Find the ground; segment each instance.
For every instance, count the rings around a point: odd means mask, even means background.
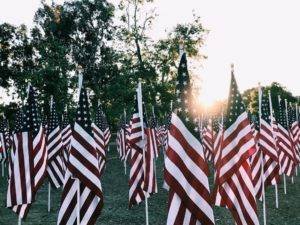
[[[145,224],[144,204],[137,206],[132,209],[128,210],[128,175],[124,176],[124,169],[123,164],[119,159],[115,148],[109,150],[107,166],[102,182],[105,200],[104,207],[100,216],[97,221],[97,224],[110,225],[138,225]],[[287,195],[283,194],[283,185],[279,185],[279,209],[275,209],[275,193],[273,187],[268,187],[266,194],[267,202],[267,225],[300,225],[300,175],[294,179],[295,184],[291,184],[291,180],[288,178]],[[39,190],[36,201],[33,205],[25,221],[22,222],[23,225],[54,225],[56,222],[60,201],[61,190],[52,190],[52,208],[50,213],[47,212],[47,202],[48,184],[46,180],[44,186]],[[162,188],[163,178],[163,159],[162,154],[157,163],[157,168],[159,193],[153,196],[149,200],[149,225],[162,225],[166,224],[167,208],[167,192]],[[5,208],[7,184],[7,179],[0,177],[0,225],[17,225],[17,216],[9,209]],[[217,225],[234,225],[233,221],[227,209],[215,207],[214,212]],[[262,219],[262,214],[261,205],[259,202],[259,213],[261,224],[263,224]]]

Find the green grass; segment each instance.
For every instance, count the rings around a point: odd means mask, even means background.
[[[108,225],[138,225],[145,224],[144,204],[137,206],[130,210],[128,208],[128,176],[124,176],[124,166],[118,158],[116,149],[112,149],[108,154],[108,161],[106,170],[102,181],[104,196],[104,207],[100,216],[97,221],[97,224]],[[290,179],[288,179],[287,189],[288,193],[284,196],[283,189],[283,185],[279,185],[279,209],[275,209],[275,196],[273,187],[268,187],[266,195],[267,201],[267,225],[300,225],[300,177],[295,177],[295,184],[291,184]],[[32,206],[26,220],[21,224],[28,225],[52,225],[56,224],[56,220],[59,208],[61,190],[52,190],[52,209],[50,213],[47,212],[47,198],[48,186],[47,180],[44,186],[39,190],[36,201]],[[157,168],[159,193],[153,196],[149,200],[149,220],[150,225],[162,225],[166,224],[167,210],[167,192],[162,188],[163,178],[163,161],[161,156],[157,163]],[[17,216],[9,209],[5,208],[7,182],[6,178],[0,177],[0,225],[13,225],[17,224]],[[227,209],[216,207],[214,209],[216,225],[230,225],[234,224]],[[262,216],[261,203],[259,203],[259,211],[260,221],[262,221]]]

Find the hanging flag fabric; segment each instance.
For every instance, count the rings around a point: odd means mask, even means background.
[[[61,128],[62,126],[62,132],[61,132],[63,148],[62,154],[63,156],[63,160],[64,172],[66,169],[66,165],[68,161],[69,155],[70,144],[71,140],[72,130],[70,122],[68,117],[68,113],[65,111],[63,114],[62,123]]]
[[[12,177],[9,181],[9,186],[7,196],[7,206],[9,207],[22,218],[25,218],[29,210],[30,206],[34,201],[36,193],[43,182],[46,174],[47,160],[47,154],[45,142],[45,132],[42,126],[38,110],[36,99],[36,94],[32,86],[29,84],[28,92],[28,96],[26,104],[24,107],[24,114],[22,117],[23,124],[21,130],[15,130],[13,149],[11,157],[11,161],[10,172]],[[26,173],[25,177],[21,177],[27,179],[25,183],[22,183],[22,189],[27,191],[32,190],[31,198],[22,199],[22,204],[16,204],[10,199],[14,194],[12,191],[16,179],[20,179],[17,177],[24,172]],[[19,157],[23,155],[26,161],[23,167],[19,167]],[[25,165],[27,169],[23,170]],[[17,194],[21,194],[18,190]]]
[[[168,148],[166,152],[164,178],[169,190],[168,212],[167,225],[184,224],[203,224],[207,225],[214,224],[214,217],[211,205],[211,199],[208,180],[208,166],[206,162],[202,145],[189,130],[195,127],[189,115],[190,91],[190,80],[187,68],[187,63],[186,54],[184,53],[181,58],[178,69],[178,75],[176,85],[176,98],[175,110],[178,114],[172,113],[170,123],[170,127],[168,135]]]
[[[147,139],[146,142],[145,152],[143,165],[144,171],[144,179],[142,183],[142,186],[143,190],[149,194],[153,194],[158,192],[156,175],[155,162],[154,162],[158,156],[157,136],[156,133],[156,124],[154,120],[156,118],[152,117],[149,122],[149,127],[145,128],[145,135]]]
[[[106,161],[106,153],[108,145],[109,140],[111,136],[110,131],[105,114],[103,112],[100,106],[98,106],[96,114],[95,123],[92,124],[92,129],[96,144],[96,148],[98,151],[99,157],[99,161],[100,175],[102,176],[105,167]]]
[[[293,145],[292,141],[288,127],[288,123],[287,122],[285,102],[279,98],[279,107],[277,116],[276,120],[277,124],[277,145],[279,152],[279,162],[281,165],[281,172],[287,175],[287,176],[291,176],[294,174],[295,170],[295,157],[293,149]]]
[[[99,156],[94,138],[92,132],[87,92],[83,86],[80,90],[79,104],[77,110],[77,115],[72,134],[70,146],[70,153],[66,171],[62,195],[61,205],[59,211],[57,225],[73,224],[86,224],[90,225],[95,224],[103,206],[103,197],[102,188],[100,180]]]
[[[4,118],[3,117],[0,121],[0,143],[1,147],[0,154],[0,163],[5,164],[7,161],[9,152],[8,151],[10,147],[11,143],[10,144],[10,139],[8,125],[8,121]]]
[[[142,128],[141,119],[139,114],[138,101],[137,96],[135,96],[135,104],[134,111],[132,117],[130,121],[130,133],[129,137],[130,149],[130,163],[131,169],[130,167],[129,190],[129,205],[130,209],[133,205],[136,205],[144,201],[147,194],[144,191],[142,187],[142,183],[144,180],[143,157],[143,153],[145,146],[145,140],[142,139]]]
[[[216,180],[216,188],[219,194],[220,199],[214,203],[229,209],[237,225],[255,225],[259,224],[257,213],[257,209],[254,189],[251,177],[251,169],[249,163],[249,158],[255,151],[255,142],[253,137],[249,120],[240,94],[237,85],[232,69],[230,90],[228,102],[226,120],[224,124],[224,130],[220,156],[220,163],[218,164]]]
[[[265,186],[278,184],[280,180],[279,172],[280,169],[278,157],[278,153],[276,147],[276,142],[272,127],[271,120],[270,105],[268,93],[266,91],[262,91],[261,117],[260,122],[259,143],[259,147],[263,154],[263,182]]]
[[[56,105],[54,101],[52,101],[52,104],[50,108],[51,109],[48,126],[47,127],[47,144],[46,146],[48,154],[48,160],[47,171],[48,177],[50,181],[54,187],[58,188],[63,185],[64,173],[63,150],[64,147],[62,141],[61,129],[59,125],[58,116],[56,110]]]

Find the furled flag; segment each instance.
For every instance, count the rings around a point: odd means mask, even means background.
[[[127,141],[129,140],[126,137],[127,133],[127,129],[126,118],[121,118],[119,128],[117,134],[117,139],[116,141],[117,145],[117,149],[119,153],[120,157],[120,158],[123,162],[124,159],[126,162],[129,148]]]
[[[295,157],[293,149],[293,145],[292,141],[288,127],[285,103],[284,101],[280,99],[280,95],[278,98],[279,102],[279,112],[276,119],[278,132],[277,130],[277,142],[279,153],[279,162],[281,166],[281,172],[287,175],[288,176],[293,176],[295,169],[296,164],[295,163]]]
[[[99,103],[97,108],[95,121],[92,125],[93,134],[95,139],[96,145],[96,149],[98,150],[99,160],[100,175],[102,176],[103,173],[105,168],[106,160],[106,154],[109,140],[111,136],[110,130],[107,121],[106,117]]]
[[[63,150],[64,169],[65,172],[67,161],[68,163],[69,153],[70,144],[71,140],[72,130],[68,115],[67,111],[66,110],[63,114],[62,123],[61,128],[62,126],[62,142],[64,147]]]
[[[147,133],[148,140],[147,142],[149,146],[150,144],[151,151],[154,152],[154,156],[157,158],[159,155],[158,140],[158,136],[157,119],[154,114],[150,117],[148,124],[149,122],[149,128],[148,126]]]
[[[129,139],[130,153],[130,160],[129,158],[131,169],[130,167],[129,188],[129,207],[140,203],[145,200],[146,194],[142,188],[142,183],[144,180],[143,157],[143,153],[145,146],[145,137],[143,141],[142,126],[141,121],[143,120],[140,116],[138,104],[138,98],[136,94],[135,99],[135,104],[134,111],[132,117],[130,121],[130,135]]]
[[[298,120],[297,119],[296,105],[295,108],[291,103],[288,108],[289,126],[290,135],[292,140],[292,141],[296,164],[298,164],[300,163],[300,159],[299,144],[300,146],[299,139],[299,129],[300,129]]]
[[[261,110],[260,126],[259,137],[259,148],[261,149],[263,156],[263,182],[265,186],[278,184],[280,180],[280,176],[279,175],[280,169],[278,157],[278,153],[276,147],[276,142],[275,138],[273,134],[273,130],[271,122],[271,117],[269,97],[267,91],[262,91]]]
[[[178,69],[178,75],[176,85],[176,94],[177,98],[175,106],[175,112],[171,116],[170,127],[168,135],[168,148],[166,152],[164,176],[166,183],[169,187],[169,193],[168,212],[167,225],[188,224],[200,224],[209,225],[214,224],[214,217],[211,205],[211,198],[209,189],[208,174],[208,166],[205,160],[203,148],[199,141],[195,137],[190,130],[195,128],[192,120],[189,115],[190,85],[190,80],[188,72],[186,54],[183,52]]]
[[[144,170],[144,179],[142,183],[142,186],[143,190],[149,194],[153,194],[158,192],[157,186],[156,171],[156,166],[155,161],[158,156],[158,149],[156,129],[156,123],[155,118],[156,117],[152,116],[149,121],[149,126],[145,128],[146,144],[144,156],[143,166]]]
[[[103,204],[103,194],[100,180],[99,157],[98,151],[96,149],[96,144],[93,137],[90,116],[88,100],[86,89],[83,87],[79,89],[80,93],[79,102],[76,119],[71,139],[69,160],[67,164],[62,195],[62,199],[57,222],[58,225],[72,224],[89,225],[95,224],[98,216],[100,215]]]
[[[216,203],[217,205],[225,207],[229,209],[237,225],[255,225],[259,224],[254,189],[251,177],[251,169],[248,160],[255,150],[255,142],[253,137],[249,120],[240,93],[239,93],[232,66],[231,81],[226,120],[224,124],[224,130],[221,150],[220,163],[218,164],[216,180],[216,187],[219,193],[220,199]]]
[[[0,144],[1,148],[0,153],[0,162],[3,164],[7,162],[8,154],[9,154],[8,151],[10,147],[10,141],[9,134],[8,121],[3,117],[0,122]]]
[[[202,131],[202,143],[205,155],[206,160],[208,161],[212,161],[213,159],[213,151],[214,139],[214,135],[212,127],[212,121],[210,118],[204,121],[203,120]]]
[[[216,117],[218,116],[213,117],[212,122],[212,128],[215,135],[213,146],[214,164],[215,171],[218,166],[217,164],[219,161],[221,150],[221,145],[223,130],[223,116],[222,114],[220,118]]]
[[[63,153],[63,146],[64,148],[62,141],[61,129],[59,125],[58,116],[56,110],[56,105],[52,98],[51,102],[49,122],[47,129],[47,139],[46,146],[48,154],[48,160],[47,171],[48,177],[51,183],[57,188],[59,188],[63,183],[64,176]]]
[[[47,161],[47,153],[45,143],[45,132],[42,126],[37,107],[36,96],[33,86],[29,85],[28,92],[28,96],[26,104],[24,107],[24,111],[22,132],[15,132],[13,140],[14,144],[13,143],[14,148],[11,154],[11,177],[9,181],[9,186],[7,196],[7,206],[12,208],[13,211],[17,213],[22,219],[27,215],[30,206],[33,201],[37,191],[42,184],[46,173]],[[14,195],[17,195],[18,202],[14,201]],[[18,186],[17,180],[19,180],[19,186]],[[19,195],[23,195],[20,199]],[[21,175],[25,173],[25,176]]]

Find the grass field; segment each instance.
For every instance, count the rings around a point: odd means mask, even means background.
[[[110,225],[138,225],[145,224],[144,203],[128,211],[128,177],[124,175],[124,168],[118,157],[116,150],[113,147],[108,154],[108,159],[107,167],[102,182],[105,199],[104,207],[100,216],[97,221],[97,224]],[[283,194],[283,185],[279,185],[279,209],[275,209],[275,197],[273,188],[269,187],[266,194],[267,200],[267,224],[272,225],[300,225],[300,177],[296,177],[293,185],[288,178],[287,195]],[[52,209],[50,213],[47,212],[47,201],[48,183],[46,181],[44,186],[39,190],[36,201],[31,208],[28,216],[22,224],[27,225],[55,225],[60,203],[60,198],[61,190],[52,190]],[[161,225],[166,224],[166,219],[167,213],[166,209],[167,203],[167,192],[162,188],[163,178],[163,161],[161,156],[157,163],[157,171],[158,177],[159,193],[151,197],[149,201],[149,221],[150,225]],[[0,225],[17,225],[17,216],[9,209],[5,208],[7,180],[1,177],[0,180],[0,200],[1,204],[0,211]],[[214,212],[217,225],[230,225],[234,224],[228,211],[223,208],[215,207]],[[261,204],[259,204],[259,213],[260,219],[262,222],[262,215]]]

